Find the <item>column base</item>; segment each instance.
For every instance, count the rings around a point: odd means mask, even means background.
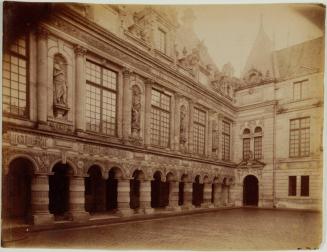
[[[144,210],[144,214],[153,214],[154,213],[154,209],[152,208],[145,208]]]
[[[79,211],[81,212],[71,212],[70,215],[71,216],[73,221],[84,221],[89,220],[90,216],[90,214],[89,213],[84,211]]]
[[[195,208],[195,206],[191,204],[187,204],[189,205],[182,205],[181,208],[183,210],[191,210]]]
[[[169,206],[165,207],[166,210],[171,211],[181,211],[181,209],[182,211],[181,206]]]
[[[39,214],[34,214],[31,216],[31,220],[34,225],[50,224],[54,222],[54,216],[52,214],[48,213],[37,213]]]
[[[123,217],[131,216],[135,214],[135,210],[133,209],[120,209],[118,210],[118,214],[119,214]]]

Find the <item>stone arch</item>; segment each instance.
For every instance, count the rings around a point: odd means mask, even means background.
[[[99,162],[93,162],[89,164],[88,164],[86,168],[85,169],[85,174],[88,174],[89,169],[94,166],[100,167],[99,168],[101,172],[102,178],[106,179],[107,178],[106,175],[106,170],[104,166],[104,165]]]
[[[127,173],[129,173],[125,169],[125,167],[120,164],[116,163],[110,162],[107,167],[107,169],[105,169],[105,173],[107,174],[109,173],[111,169],[115,168],[114,170],[118,172],[119,172],[120,177],[118,178],[127,178]]]
[[[117,166],[115,166],[111,167],[108,171],[109,175],[111,173],[113,173],[114,178],[117,179],[125,178],[125,173],[124,175],[123,169]],[[110,175],[109,176],[110,178]]]
[[[151,207],[154,208],[161,208],[167,206],[168,204],[169,183],[166,183],[166,177],[165,177],[163,172],[159,169],[153,173],[153,179],[151,182]]]
[[[54,167],[58,164],[68,165],[69,169],[70,169],[71,175],[76,175],[78,174],[76,165],[72,162],[73,161],[68,160],[64,163],[61,158],[55,160],[50,164],[49,168],[49,172],[52,172]]]
[[[36,171],[36,162],[33,162],[33,159],[27,155],[13,155],[8,162],[7,173],[3,174],[2,187],[2,218],[14,219],[28,223],[32,221],[31,217],[32,215],[32,183],[34,175]]]
[[[174,172],[170,171],[167,172],[165,178],[166,176],[166,180],[167,182],[176,181],[177,177]]]
[[[138,180],[142,180],[146,179],[146,176],[142,169],[137,169],[137,168],[133,170],[131,177]]]
[[[262,127],[260,126],[256,126],[254,130],[254,133],[262,133]]]
[[[10,164],[15,160],[20,158],[25,159],[26,159],[32,163],[33,165],[33,171],[34,173],[38,173],[40,171],[39,166],[35,159],[29,155],[27,154],[14,154],[10,156],[6,165],[6,167],[4,167],[5,174],[3,175],[7,175],[9,171]]]
[[[251,130],[247,127],[243,129],[242,133],[243,135],[247,135],[251,134]]]

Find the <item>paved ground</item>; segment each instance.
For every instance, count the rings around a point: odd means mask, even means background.
[[[222,210],[215,212],[184,216],[173,217],[160,219],[108,225],[95,227],[86,227],[75,229],[56,230],[31,233],[27,239],[6,244],[6,246],[13,247],[83,248],[136,249],[174,249],[197,250],[262,250],[310,248],[318,248],[321,240],[321,214],[310,212],[254,209],[234,209],[232,210]]]

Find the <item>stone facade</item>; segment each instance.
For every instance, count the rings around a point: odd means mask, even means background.
[[[28,112],[23,117],[3,112],[3,188],[11,188],[13,181],[20,181],[17,173],[30,171],[29,182],[23,187],[31,192],[24,200],[26,205],[11,203],[19,199],[19,195],[12,196],[9,189],[3,191],[3,217],[27,216],[34,224],[42,224],[60,220],[82,221],[91,218],[94,213],[104,212],[121,216],[152,213],[158,211],[187,211],[195,207],[207,208],[245,205],[243,197],[244,178],[253,174],[258,180],[258,207],[320,208],[321,192],[321,170],[322,92],[312,90],[313,98],[293,104],[288,95],[295,79],[265,82],[264,85],[242,86],[242,80],[233,77],[231,66],[226,65],[222,73],[214,66],[203,45],[199,44],[189,52],[180,45],[181,53],[175,45],[178,35],[174,11],[158,7],[138,8],[102,5],[65,5],[54,4],[48,18],[37,23],[37,28],[28,30],[26,48],[28,53],[27,106]],[[90,121],[93,117],[90,108],[93,102],[86,84],[96,80],[87,64],[111,71],[116,75],[116,86],[107,89],[115,95],[112,129],[104,124],[105,113],[101,112],[101,132],[92,129]],[[287,146],[289,119],[310,116],[310,156],[298,159],[289,158]],[[167,133],[161,130],[159,140],[167,144],[160,146],[153,143],[154,115],[153,89],[164,97],[169,97]],[[242,133],[246,127],[250,130],[251,138],[262,136],[262,156],[260,160],[248,159],[244,164],[242,156]],[[287,177],[291,175],[310,175],[310,197],[287,196]],[[317,88],[322,88],[322,72],[305,76],[314,82]],[[15,214],[9,213],[15,208],[25,208]],[[255,133],[256,127],[261,127],[262,133]],[[159,120],[161,126],[166,122]]]

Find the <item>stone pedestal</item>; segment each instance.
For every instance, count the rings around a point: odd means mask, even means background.
[[[128,179],[118,179],[117,192],[117,208],[119,213],[123,216],[129,216],[133,215],[134,211],[130,207],[130,180]]]
[[[151,208],[151,180],[142,180],[144,181],[140,181],[140,209],[143,209],[143,212],[146,214],[150,214],[154,212],[154,210],[155,209]]]
[[[77,177],[73,176],[70,178],[69,197],[69,213],[73,220],[76,221],[84,221],[90,218],[89,213],[85,211],[85,192],[84,177]]]
[[[185,182],[184,185],[184,203],[182,207],[184,209],[191,209],[195,207],[192,204],[192,194],[193,186],[192,182]]]
[[[211,203],[212,191],[212,187],[211,183],[204,183],[203,198],[203,204],[202,202],[201,207],[208,208],[212,208],[213,206],[212,201]]]
[[[36,225],[45,224],[49,224],[53,222],[55,217],[51,214],[50,214],[48,209],[49,205],[49,193],[48,174],[35,174],[32,179],[31,186],[31,199],[32,211],[31,222]]]
[[[169,199],[168,206],[165,208],[168,210],[174,210],[176,211],[181,210],[181,209],[178,204],[179,183],[175,181],[171,181],[170,183],[169,181]]]

